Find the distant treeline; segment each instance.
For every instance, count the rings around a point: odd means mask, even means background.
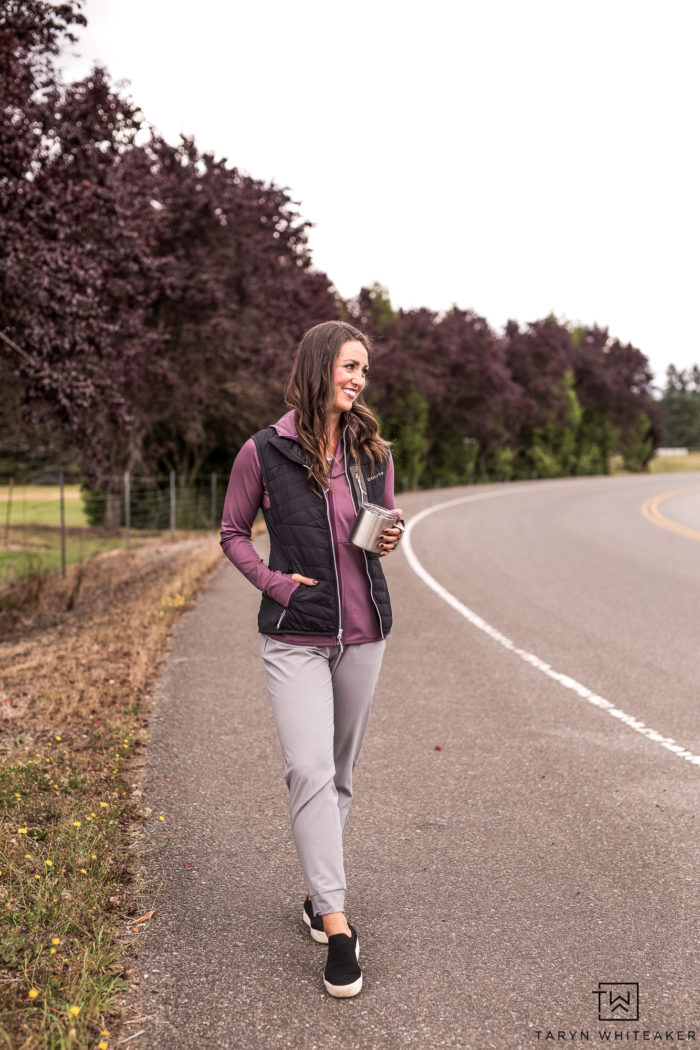
[[[668,446],[683,447],[700,450],[700,367],[696,365],[686,370],[679,370],[672,365],[668,368],[666,384],[661,403],[664,417],[664,441]]]
[[[369,332],[377,347],[366,396],[395,445],[397,473],[410,486],[484,479],[606,472],[613,452],[632,470],[643,469],[662,438],[662,411],[651,392],[652,377],[646,356],[597,327],[572,327],[551,316],[522,328],[512,321],[500,335],[473,311],[394,310],[383,287],[364,288],[354,300],[343,301],[327,276],[313,268],[307,240],[308,225],[286,192],[199,151],[191,138],[171,146],[148,126],[140,112],[113,87],[104,69],[71,86],[62,84],[53,65],[59,49],[83,21],[78,0],[54,6],[44,0],[8,0],[0,17],[0,54],[5,65],[0,138],[0,333],[1,426],[5,453],[38,444],[75,462],[88,486],[96,488],[125,470],[156,472],[174,469],[183,477],[227,469],[236,450],[253,431],[275,419],[283,408],[282,389],[296,344],[307,327],[333,317],[347,318]]]
[[[455,308],[442,316],[425,309],[394,312],[380,288],[362,292],[347,308],[350,318],[371,331],[381,349],[372,373],[369,399],[376,405],[388,436],[396,441],[397,460],[410,485],[467,481],[608,473],[611,455],[618,453],[629,470],[644,469],[662,434],[660,408],[651,395],[652,374],[642,352],[609,337],[607,330],[596,327],[569,327],[552,316],[524,327],[509,321],[503,336],[493,332],[481,316]]]

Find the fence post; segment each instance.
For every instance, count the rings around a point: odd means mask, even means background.
[[[62,470],[59,476],[60,498],[60,518],[61,540],[61,569],[62,577],[65,578],[66,574],[66,538],[65,515],[64,480],[64,474]]]
[[[131,506],[130,503],[130,472],[127,470],[124,475],[124,487],[125,509],[125,548],[128,552],[130,545]]]
[[[9,544],[9,533],[11,517],[11,509],[14,486],[14,477],[11,477],[9,483],[9,487],[7,499],[6,510],[5,533],[5,543]]]
[[[22,486],[22,539],[21,541],[25,559],[25,571],[29,564],[29,550],[27,544],[27,522],[26,518],[27,504],[26,481],[25,479]]]
[[[170,470],[170,530],[171,540],[175,540],[176,516],[176,474],[174,470]]]
[[[211,477],[211,523],[212,531],[216,532],[218,528],[217,523],[217,474],[212,472]]]

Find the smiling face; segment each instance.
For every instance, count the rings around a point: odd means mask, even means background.
[[[331,412],[338,415],[342,412],[350,411],[355,400],[364,388],[368,371],[368,354],[366,348],[359,340],[349,340],[342,345],[334,363],[332,378],[334,399],[332,405]]]

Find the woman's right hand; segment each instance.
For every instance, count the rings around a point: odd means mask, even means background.
[[[306,586],[313,586],[317,584],[318,580],[302,576],[298,573],[294,573],[291,575],[291,579],[296,582],[300,583]]]

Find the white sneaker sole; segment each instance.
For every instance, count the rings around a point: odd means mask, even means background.
[[[324,944],[328,944],[328,938],[325,932],[316,930],[311,926],[311,922],[305,910],[302,911],[303,920],[308,927],[312,939],[318,943]]]
[[[362,988],[362,973],[359,978],[350,984],[342,985],[333,985],[324,978],[324,985],[327,991],[331,996],[341,998],[348,997],[352,997],[358,994]],[[356,959],[359,959],[359,937],[356,943]]]

